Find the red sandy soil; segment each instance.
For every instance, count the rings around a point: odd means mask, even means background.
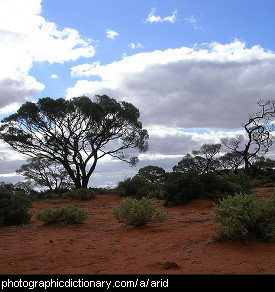
[[[117,195],[100,195],[95,199],[84,202],[80,202],[62,199],[35,201],[29,211],[33,215],[30,224],[19,226],[0,227],[0,274],[275,274],[275,244],[257,240],[250,241],[246,244],[238,242],[222,242],[215,240],[216,234],[214,228],[218,226],[213,219],[213,203],[208,200],[194,200],[186,205],[167,208],[168,216],[166,222],[135,228],[131,227],[126,229],[119,224],[111,213],[112,209],[120,204],[121,198]],[[34,213],[47,207],[56,208],[70,204],[74,204],[84,208],[91,214],[84,224],[71,225],[62,227],[46,226],[40,221],[36,220]],[[265,197],[269,196],[268,189],[258,189],[258,195]],[[159,207],[163,206],[163,201],[156,201]]]

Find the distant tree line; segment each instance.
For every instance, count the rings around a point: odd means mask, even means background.
[[[204,144],[199,151],[192,151],[192,155],[188,153],[178,164],[174,166],[172,172],[167,172],[161,167],[151,165],[141,168],[134,177],[125,179],[124,181],[119,182],[117,187],[118,193],[122,196],[134,196],[139,199],[144,197],[164,199],[167,204],[184,204],[196,198],[206,198],[217,202],[221,198],[240,193],[245,194],[251,192],[254,187],[265,185],[275,186],[275,160],[263,157],[256,157],[254,162],[251,166],[257,168],[258,175],[250,174],[246,174],[245,168],[240,164],[236,165],[235,157],[231,157],[230,153],[218,156],[218,152],[214,155],[212,150],[218,148],[217,144]],[[203,155],[201,149],[204,149]],[[207,148],[211,152],[206,151]]]
[[[239,193],[249,193],[253,187],[266,183],[275,183],[275,160],[265,156],[273,145],[274,141],[272,134],[274,129],[275,107],[275,101],[260,101],[258,103],[260,110],[255,114],[250,114],[248,122],[243,125],[244,129],[244,135],[237,135],[234,137],[221,139],[220,143],[214,144],[203,144],[199,150],[194,150],[190,153],[186,154],[173,168],[173,172],[167,173],[162,168],[155,166],[148,166],[140,169],[137,175],[132,178],[128,178],[118,184],[118,191],[123,196],[134,195],[139,198],[145,196],[161,198],[165,200],[167,204],[183,204],[195,198],[209,198],[217,201],[225,196],[232,195]]]
[[[192,154],[187,154],[182,158],[177,165],[173,167],[173,171],[182,173],[190,171],[194,171],[200,173],[205,173],[214,172],[218,174],[227,174],[231,172],[235,174],[242,172],[253,177],[261,176],[269,176],[274,174],[275,166],[275,160],[262,156],[255,155],[249,159],[249,168],[246,169],[244,159],[241,153],[235,152],[230,152],[221,154],[220,150],[223,144],[205,144],[198,150],[192,151]]]

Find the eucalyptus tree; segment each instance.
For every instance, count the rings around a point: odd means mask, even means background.
[[[221,148],[221,144],[203,144],[199,150],[194,150],[192,151],[192,155],[190,154],[186,154],[181,161],[177,165],[173,167],[173,171],[178,172],[183,172],[194,171],[200,173],[207,173],[212,172],[217,170],[219,166],[219,162],[217,158],[217,156],[219,153]]]
[[[165,170],[162,168],[157,166],[149,165],[139,169],[138,174],[141,177],[152,183],[162,183],[164,179],[165,175]]]
[[[68,173],[64,168],[63,165],[58,162],[50,160],[45,158],[37,157],[32,157],[27,160],[27,163],[23,164],[20,168],[16,170],[17,173],[27,178],[28,182],[37,184],[43,187],[47,187],[51,192],[57,193],[62,190],[70,189],[73,186],[72,181]]]
[[[230,153],[225,153],[225,154],[219,157],[219,162],[222,169],[223,170],[231,171],[236,174],[237,174],[238,170],[241,166],[243,162],[243,157],[240,153],[234,152],[228,152]]]
[[[146,129],[143,129],[142,124],[139,120],[140,116],[139,110],[132,104],[124,101],[120,102],[105,95],[101,96],[96,96],[93,100],[84,96],[66,100],[62,98],[54,99],[48,97],[40,99],[36,103],[28,102],[22,105],[18,111],[3,120],[0,129],[0,137],[15,150],[31,157],[39,157],[48,159],[60,163],[68,173],[72,180],[76,188],[87,188],[89,180],[96,167],[99,160],[108,155],[127,162],[133,165],[138,161],[137,157],[129,157],[125,154],[126,149],[137,149],[141,152],[145,152],[148,148],[148,134]]]

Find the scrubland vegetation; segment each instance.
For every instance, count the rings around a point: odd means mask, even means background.
[[[124,198],[120,206],[114,209],[112,213],[118,222],[136,227],[150,223],[164,222],[166,217],[165,211],[157,209],[151,199],[162,200],[165,207],[176,205],[183,205],[194,199],[209,199],[215,203],[215,221],[221,224],[217,231],[220,239],[233,240],[244,240],[252,238],[260,238],[267,240],[275,240],[275,210],[274,197],[269,200],[259,200],[252,192],[255,187],[275,184],[275,161],[265,156],[275,140],[272,135],[275,112],[275,101],[259,102],[260,112],[249,116],[248,122],[244,126],[244,136],[239,135],[231,138],[224,138],[217,144],[206,144],[186,155],[174,166],[172,172],[167,172],[160,167],[151,165],[141,168],[135,176],[120,182],[114,190],[88,189],[88,182],[100,158],[108,155],[134,165],[139,161],[136,157],[129,158],[122,152],[127,148],[136,148],[141,152],[147,151],[149,135],[139,120],[139,111],[131,103],[119,102],[104,95],[96,97],[95,103],[85,96],[66,101],[62,99],[55,100],[45,98],[36,103],[26,103],[13,115],[3,120],[0,130],[0,137],[17,151],[32,156],[17,172],[26,177],[26,181],[15,185],[1,184],[0,189],[0,226],[27,224],[31,218],[28,212],[32,200],[58,198],[68,198],[79,201],[94,199],[99,193],[114,192]],[[55,210],[47,209],[38,213],[35,217],[47,224],[83,223],[88,216],[87,212],[75,206],[70,206]],[[115,139],[121,143],[116,149],[106,149],[106,145]],[[32,190],[35,184],[48,190],[39,192]]]
[[[141,200],[126,198],[121,203],[119,207],[114,208],[113,213],[114,217],[117,219],[119,223],[123,223],[126,225],[137,226],[141,226],[151,222],[155,223],[158,222],[162,222],[166,220],[166,215],[164,210],[158,210],[154,204],[150,199],[142,198]]]
[[[219,225],[216,231],[219,240],[237,240],[244,241],[256,238],[271,241],[275,241],[275,195],[270,199],[260,199],[252,192],[256,187],[275,186],[274,173],[268,169],[268,175],[249,176],[241,169],[236,173],[228,171],[218,171],[200,172],[193,170],[183,171],[177,166],[173,172],[167,173],[162,168],[155,166],[148,166],[140,169],[137,175],[120,182],[115,189],[74,189],[56,193],[52,193],[48,191],[41,192],[23,189],[21,185],[1,184],[0,191],[0,226],[28,224],[30,220],[28,209],[34,200],[64,198],[69,198],[75,202],[86,200],[91,200],[103,193],[118,193],[122,198],[120,206],[113,209],[112,214],[124,226],[131,226],[136,227],[151,223],[165,222],[167,215],[166,209],[174,205],[183,205],[195,199],[208,199],[213,201],[215,214],[214,219]],[[56,209],[46,209],[37,213],[35,218],[42,221],[46,224],[63,225],[77,223],[83,223],[89,215],[87,211],[78,207],[72,205]],[[154,202],[156,199],[163,203],[164,209],[157,208]],[[270,159],[268,163],[270,169]]]
[[[274,181],[274,173],[270,172],[270,175],[260,175],[255,177],[246,175],[242,169],[237,173],[227,171],[220,173],[212,171],[207,173],[200,173],[194,170],[188,171],[178,171],[167,173],[161,171],[161,175],[155,173],[155,179],[152,180],[142,174],[146,171],[142,168],[135,177],[126,179],[118,184],[118,193],[123,197],[133,196],[139,199],[144,197],[162,199],[165,206],[180,205],[186,204],[194,199],[211,199],[215,204],[215,221],[221,225],[216,231],[220,240],[239,240],[243,241],[254,238],[260,238],[269,241],[275,241],[275,202],[274,195],[270,200],[264,199],[260,199],[252,192],[256,187],[269,186],[275,186]],[[148,170],[159,169],[151,166],[145,168],[147,173]],[[150,177],[154,174],[150,173]]]
[[[275,196],[273,196],[271,200],[258,199],[255,194],[238,194],[233,197],[231,196],[220,201],[218,205],[214,208],[215,214],[214,221],[221,223],[220,227],[216,230],[221,239],[231,240],[235,239],[245,241],[249,239],[259,238],[261,239],[273,241],[275,240]]]
[[[36,215],[36,219],[43,221],[46,224],[54,224],[61,225],[77,223],[77,224],[82,223],[86,220],[88,216],[88,212],[83,209],[73,205],[69,205],[68,207],[62,207],[58,209],[53,209],[49,208],[39,212]]]

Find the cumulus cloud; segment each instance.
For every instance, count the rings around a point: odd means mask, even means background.
[[[176,20],[176,16],[178,11],[176,10],[174,10],[171,16],[163,17],[162,19],[159,15],[155,15],[156,11],[156,8],[152,8],[151,11],[145,21],[145,23],[150,23],[167,22],[174,23]]]
[[[9,182],[15,183],[21,180],[23,180],[23,178],[15,173],[15,170],[19,168],[22,164],[26,162],[27,157],[14,151],[10,148],[8,148],[1,140],[0,142],[0,181],[3,182]]]
[[[219,143],[222,137],[232,137],[243,132],[241,123],[247,122],[248,114],[258,111],[257,100],[274,98],[275,86],[273,81],[275,76],[275,54],[259,46],[247,47],[245,43],[236,40],[228,44],[210,43],[190,48],[186,47],[136,54],[106,65],[95,63],[75,69],[79,77],[96,77],[97,81],[89,81],[82,78],[75,83],[74,87],[68,89],[67,98],[78,96],[83,94],[92,97],[97,94],[106,94],[119,100],[125,100],[131,102],[140,109],[143,126],[148,129],[150,138],[148,152],[139,156],[140,161],[138,168],[151,164],[160,166],[169,171],[179,162],[184,155],[198,149],[205,143]],[[127,169],[127,165],[123,169]]]
[[[75,85],[67,90],[67,98],[84,94],[91,97],[97,94],[107,94],[118,99],[130,101],[139,108],[141,112],[143,123],[147,126],[161,125],[167,127],[182,128],[229,129],[240,128],[241,123],[247,120],[248,114],[257,110],[257,102],[260,98],[265,99],[274,98],[275,86],[273,81],[275,77],[275,54],[258,46],[247,48],[245,43],[236,40],[228,44],[211,43],[192,48],[184,47],[162,51],[147,52],[125,57],[121,60],[106,65],[94,64],[85,76],[95,76],[100,80],[94,81],[78,80]]]
[[[118,32],[115,31],[108,28],[107,30],[106,28],[106,37],[110,39],[114,39],[118,36],[119,36]]]
[[[12,103],[14,104],[18,104],[23,101],[28,97],[33,97],[37,96],[40,91],[44,89],[44,85],[38,82],[32,77],[25,74],[15,74],[11,77],[6,78],[3,76],[0,80],[0,108],[6,107]]]
[[[73,78],[84,77],[88,77],[92,75],[93,75],[93,71],[96,67],[100,66],[100,62],[98,61],[96,62],[91,63],[93,64],[83,64],[75,66],[71,68],[71,75]]]
[[[0,77],[0,90],[1,94],[0,99],[1,100],[0,107],[6,107],[10,104],[18,103],[22,103],[31,98],[36,98],[40,91],[44,89],[44,85],[39,82],[33,77],[28,74],[34,62],[62,63],[71,60],[75,60],[80,57],[92,57],[95,53],[95,49],[91,44],[91,40],[83,39],[76,30],[70,28],[58,29],[55,23],[46,21],[41,15],[41,4],[42,0],[1,0],[0,5],[0,62],[1,66]]]

